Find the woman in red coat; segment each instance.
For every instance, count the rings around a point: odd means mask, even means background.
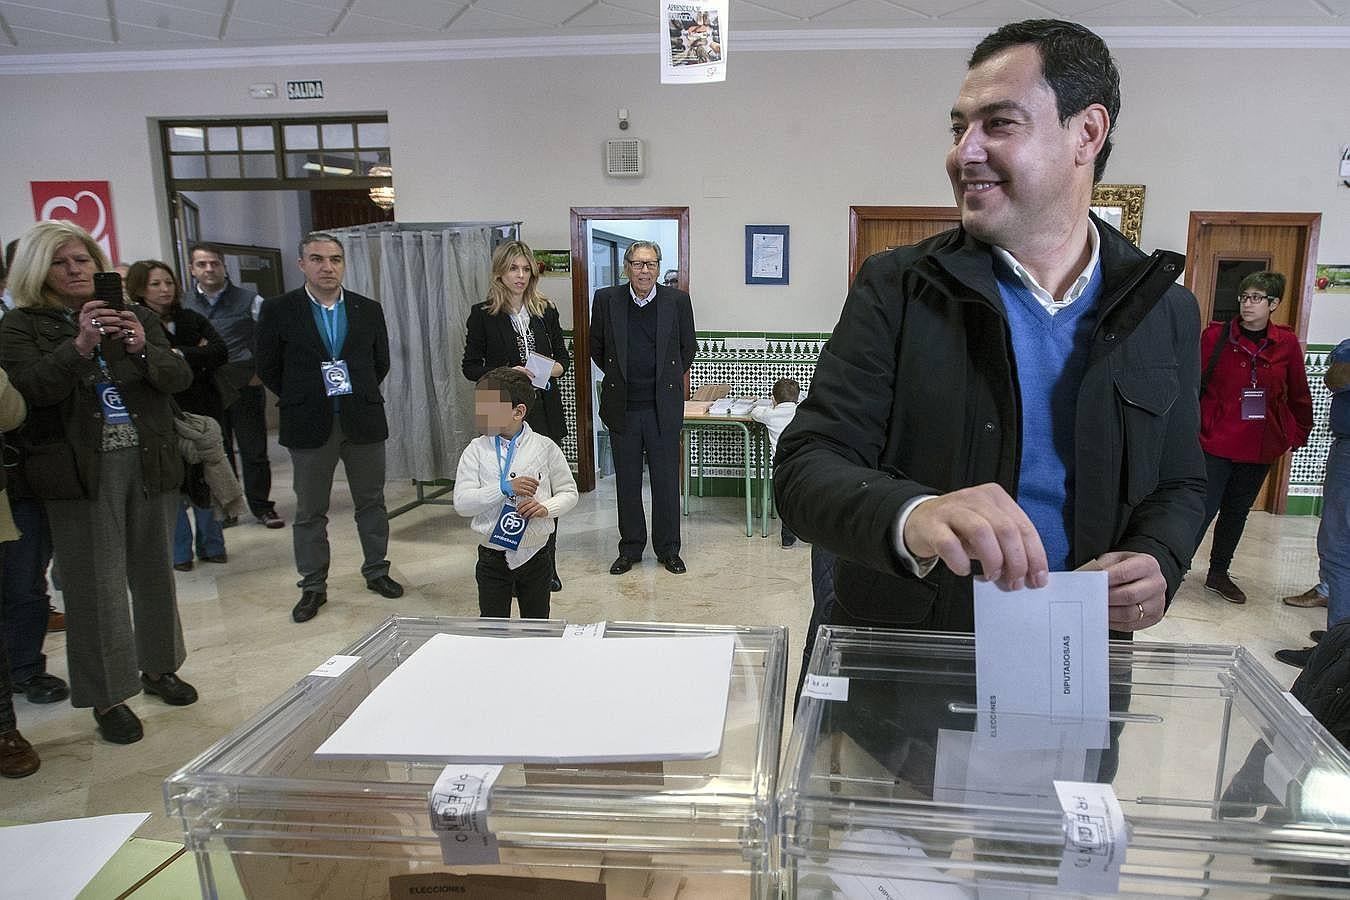
[[[1246,595],[1231,580],[1228,571],[1249,511],[1273,462],[1286,452],[1304,444],[1313,426],[1312,403],[1299,341],[1292,329],[1270,322],[1271,313],[1282,298],[1287,279],[1278,272],[1258,272],[1244,278],[1239,287],[1239,316],[1228,323],[1214,322],[1201,335],[1201,355],[1207,377],[1202,379],[1200,442],[1206,458],[1208,481],[1205,522],[1197,538],[1197,545],[1217,514],[1205,588],[1233,603],[1246,603]]]

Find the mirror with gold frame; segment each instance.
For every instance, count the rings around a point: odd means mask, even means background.
[[[1144,202],[1145,186],[1137,184],[1098,184],[1094,187],[1090,209],[1100,218],[1120,231],[1135,244],[1139,245],[1142,232],[1142,214]]]

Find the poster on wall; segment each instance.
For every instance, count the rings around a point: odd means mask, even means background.
[[[1316,291],[1350,294],[1350,265],[1334,264],[1316,265],[1315,284]]]
[[[661,83],[666,84],[681,84],[719,82],[724,81],[727,53],[728,15],[729,0],[661,0],[660,32],[661,60]]]
[[[32,181],[31,188],[36,221],[56,220],[69,221],[83,228],[91,234],[114,265],[119,261],[117,241],[113,221],[109,181]]]

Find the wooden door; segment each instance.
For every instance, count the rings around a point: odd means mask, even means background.
[[[956,227],[961,220],[957,207],[875,206],[850,206],[848,287],[850,287],[860,265],[871,255],[881,251],[911,244]]]
[[[1271,321],[1293,329],[1301,341],[1305,341],[1315,274],[1320,213],[1194,212],[1190,213],[1185,284],[1198,298],[1203,322],[1231,320],[1237,313],[1237,287],[1243,276],[1265,270],[1283,273],[1287,280],[1286,295],[1272,313]],[[1274,466],[1252,508],[1282,515],[1286,508],[1290,458],[1287,453]]]

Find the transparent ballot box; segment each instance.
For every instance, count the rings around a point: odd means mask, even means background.
[[[485,834],[472,834],[468,853],[454,842],[465,835],[432,828],[430,796],[447,765],[376,758],[320,759],[314,754],[369,694],[437,634],[499,639],[598,640],[574,636],[563,621],[394,617],[382,623],[165,781],[166,809],[182,824],[186,847],[195,854],[203,896],[335,900],[444,896],[498,900],[520,897],[699,900],[778,897],[774,807],[784,704],[786,636],[785,628],[626,623],[606,623],[601,641],[720,635],[734,638],[721,749],[709,759],[573,764],[505,763],[474,813]],[[428,686],[427,709],[453,716],[456,699]],[[468,670],[456,682],[467,692],[483,687]],[[673,698],[652,695],[649,703],[669,710]]]
[[[797,900],[900,898],[1008,898],[1116,895],[1138,897],[1350,897],[1350,755],[1287,694],[1245,648],[1112,641],[1109,648],[1109,717],[1094,724],[1034,716],[988,715],[977,702],[974,636],[822,627],[787,750],[780,800],[783,896]]]

